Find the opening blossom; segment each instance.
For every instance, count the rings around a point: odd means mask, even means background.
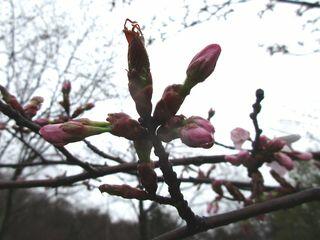
[[[244,129],[242,128],[236,128],[231,131],[231,139],[233,142],[236,149],[241,149],[242,146],[244,142],[250,139],[250,133]]]

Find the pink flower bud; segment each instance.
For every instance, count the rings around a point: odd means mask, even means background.
[[[62,85],[62,90],[61,90],[63,94],[69,95],[68,94],[70,93],[71,89],[71,82],[67,80],[65,80]]]
[[[270,140],[269,138],[264,135],[263,135],[259,137],[259,145],[261,149],[265,150],[267,144]]]
[[[155,110],[153,116],[156,122],[159,123],[163,124],[176,114],[184,100],[185,96],[182,93],[182,85],[180,84],[175,84],[169,86],[165,89],[161,99],[157,104],[155,108]]]
[[[313,158],[313,154],[311,153],[305,152],[293,151],[295,152],[291,152],[287,153],[290,157],[298,159],[298,160],[307,161],[311,160]]]
[[[236,128],[231,131],[231,139],[233,142],[236,149],[241,149],[242,146],[244,142],[250,139],[250,133],[244,129],[242,128]]]
[[[182,128],[181,127],[180,134],[181,141],[190,147],[194,147],[209,148],[213,146],[214,142],[213,133],[208,131],[205,129],[196,125],[195,123],[191,123],[193,124],[188,124]]]
[[[47,118],[39,118],[33,121],[34,122],[39,125],[42,126],[44,126],[50,123],[50,120]]]
[[[190,123],[194,123],[198,126],[205,129],[207,131],[213,133],[215,132],[214,128],[210,122],[210,121],[207,120],[201,117],[197,116],[192,116],[190,117],[186,120],[187,125],[188,124]]]
[[[39,132],[42,137],[49,142],[57,146],[63,146],[69,143],[74,142],[80,141],[87,137],[111,131],[109,127],[98,127],[87,125],[78,121],[70,121],[65,123],[55,124],[50,124],[42,127]]]
[[[186,118],[182,115],[178,115],[180,116],[175,116],[170,119],[165,125],[159,126],[161,127],[157,130],[157,134],[161,141],[168,142],[180,137],[179,136],[180,128],[184,125],[185,119]]]
[[[241,164],[242,164],[249,160],[250,158],[251,157],[249,152],[247,151],[240,151],[238,154],[234,155],[227,155],[225,156],[225,160],[233,165],[238,166]]]
[[[286,154],[281,152],[276,152],[278,153],[274,153],[274,156],[277,161],[280,165],[284,167],[288,170],[292,170],[294,166],[293,160]]]
[[[191,61],[187,69],[187,79],[185,83],[185,86],[190,89],[198,83],[204,81],[214,70],[219,56],[221,52],[221,47],[217,44],[211,44],[206,47],[197,54],[194,57]]]
[[[275,138],[267,142],[267,144],[265,146],[265,150],[271,152],[276,152],[281,151],[282,148],[286,145],[286,141],[280,138]]]
[[[124,113],[115,113],[111,114],[108,114],[107,122],[108,120],[112,125],[111,132],[112,134],[117,136],[124,137],[130,140],[136,140],[140,139],[144,137],[146,133],[146,129],[141,126],[139,122],[133,119],[128,115]]]

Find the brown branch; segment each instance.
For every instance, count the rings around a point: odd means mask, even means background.
[[[211,178],[194,178],[190,177],[188,178],[179,178],[179,181],[185,183],[204,184],[210,184],[217,179]],[[225,180],[229,182],[230,182],[235,186],[243,190],[251,190],[252,184],[251,182],[235,181],[229,180]],[[279,187],[273,186],[264,186],[264,189],[267,191],[273,191],[279,189]],[[158,177],[158,181],[161,182],[165,181],[164,180],[162,177]],[[223,179],[222,181],[224,181]]]
[[[40,130],[40,126],[34,123],[20,114],[20,113],[11,108],[9,105],[5,104],[0,100],[0,111],[2,112],[10,118],[15,120],[18,125],[21,126],[29,128],[29,129],[38,134],[39,130]],[[84,163],[75,157],[67,150],[63,147],[61,147],[53,146],[57,149],[66,157],[66,160],[76,164],[93,175],[97,173],[97,171],[87,163]]]
[[[161,142],[157,137],[158,136],[153,135],[152,140],[155,151],[155,155],[159,157],[159,166],[163,174],[164,181],[168,186],[168,190],[172,199],[175,203],[174,205],[178,212],[180,217],[187,222],[187,225],[191,228],[198,228],[200,224],[199,217],[195,215],[189,206],[187,201],[185,200],[183,195],[180,189],[180,182],[177,177],[176,173],[173,170],[172,165],[168,159],[169,154],[165,152],[165,150]]]
[[[90,149],[95,153],[100,156],[104,158],[109,159],[121,164],[126,162],[124,160],[118,157],[112,156],[106,153],[99,149],[88,141],[86,140],[84,140],[84,142],[87,146]]]
[[[259,203],[237,210],[207,218],[204,219],[204,226],[200,229],[189,229],[185,226],[174,230],[157,237],[153,240],[168,240],[183,239],[201,232],[207,231],[207,230],[226,225],[260,215],[283,209],[291,208],[302,204],[307,202],[316,201],[320,201],[320,188],[314,188],[306,190],[300,192],[273,199],[265,202]]]
[[[117,173],[121,172],[124,173],[129,173],[137,170],[137,163],[127,163],[114,166],[110,166],[96,167],[98,172],[93,175],[87,172],[82,173],[66,177],[59,177],[52,179],[25,180],[9,181],[0,181],[0,189],[21,188],[47,187],[69,186],[76,182],[83,181],[89,179]],[[177,166],[194,164],[196,165],[208,163],[210,164],[220,162],[224,162],[224,155],[219,155],[217,156],[205,157],[201,157],[183,158],[171,160],[170,162],[173,166]],[[159,166],[159,162],[155,161],[155,167],[158,168]]]

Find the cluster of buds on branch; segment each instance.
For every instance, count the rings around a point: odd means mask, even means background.
[[[234,155],[228,155],[224,159],[234,165],[243,165],[248,168],[252,168],[259,167],[264,163],[270,163],[274,162],[278,164],[288,170],[292,170],[294,166],[293,159],[305,161],[309,161],[313,157],[311,153],[295,151],[290,148],[291,143],[286,140],[286,137],[282,137],[270,139],[263,135],[259,137],[259,151],[253,157],[251,152],[247,150],[242,150],[241,147],[244,142],[248,140],[251,140],[249,132],[241,128],[235,128],[231,133],[231,138],[234,143],[235,147],[240,150],[238,154]]]
[[[123,30],[128,44],[128,88],[140,118],[136,120],[125,113],[121,112],[107,114],[106,120],[100,122],[78,117],[95,106],[91,103],[82,104],[71,111],[71,81],[64,81],[61,90],[63,100],[59,102],[63,109],[58,116],[33,119],[38,113],[43,102],[43,97],[33,97],[24,107],[7,89],[0,85],[1,96],[6,105],[0,101],[2,109],[11,109],[7,115],[16,120],[20,132],[24,134],[23,127],[39,134],[46,140],[66,154],[66,149],[61,147],[70,143],[81,141],[90,136],[106,133],[132,141],[138,157],[138,162],[134,168],[125,171],[135,171],[140,183],[138,188],[127,185],[116,185],[104,184],[99,187],[99,191],[129,199],[152,200],[171,205],[175,207],[182,218],[186,221],[188,226],[197,226],[192,229],[205,229],[198,217],[192,211],[180,190],[181,176],[179,180],[168,158],[169,154],[164,149],[162,142],[167,143],[179,138],[183,144],[193,148],[211,148],[215,142],[214,136],[215,130],[210,120],[214,114],[214,110],[210,110],[207,119],[197,116],[187,117],[181,114],[176,115],[184,101],[194,87],[205,80],[213,73],[222,49],[218,44],[211,44],[207,46],[194,56],[186,70],[186,78],[183,83],[174,83],[166,87],[161,97],[153,109],[152,103],[153,85],[149,59],[141,29],[137,22],[126,19]],[[267,198],[274,198],[273,194],[266,194],[263,176],[260,171],[260,167],[267,162],[273,169],[270,174],[281,185],[275,194],[279,195],[296,192],[296,188],[286,181],[283,175],[283,168],[287,171],[293,169],[295,160],[307,161],[313,158],[312,154],[293,150],[291,146],[293,136],[270,139],[263,135],[257,120],[257,116],[261,109],[261,102],[264,97],[263,89],[258,89],[256,93],[256,101],[253,105],[253,111],[250,115],[256,134],[252,139],[248,130],[237,128],[231,131],[231,138],[235,147],[226,146],[240,151],[236,155],[216,156],[219,162],[228,162],[236,166],[242,165],[247,169],[251,182],[245,187],[251,190],[251,196],[243,194],[239,183],[226,180],[212,180],[209,176],[215,165],[211,167],[207,174],[200,171],[197,180],[202,181],[209,179],[213,190],[217,195],[213,202],[208,205],[208,211],[215,213],[219,208],[218,202],[223,198],[243,203],[245,207],[259,202]],[[98,177],[101,172],[78,160],[68,153],[66,157],[85,169],[90,177]],[[157,195],[158,183],[161,179],[167,184],[170,198]],[[151,159],[152,148],[159,160],[156,165]],[[155,167],[159,167],[163,174],[163,178],[156,176]],[[243,143],[251,142],[252,149],[242,149]],[[7,123],[0,123],[0,130],[7,129]],[[185,169],[192,168],[188,165]]]

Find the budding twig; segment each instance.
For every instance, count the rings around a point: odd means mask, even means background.
[[[256,92],[256,102],[252,105],[253,109],[253,111],[250,115],[251,120],[252,119],[255,130],[256,133],[255,138],[252,144],[253,151],[252,153],[253,157],[259,149],[259,138],[262,132],[262,129],[259,128],[257,117],[261,110],[261,102],[264,98],[264,91],[261,89],[257,89]]]

